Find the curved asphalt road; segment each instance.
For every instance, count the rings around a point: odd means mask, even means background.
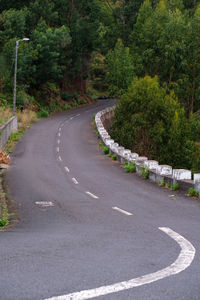
[[[57,114],[34,125],[24,136],[18,144],[13,156],[13,163],[9,173],[9,183],[12,195],[15,200],[20,219],[19,223],[14,229],[0,233],[0,300],[41,300],[125,281],[158,271],[171,265],[177,258],[181,250],[179,244],[158,228],[163,227],[170,228],[187,239],[197,250],[192,264],[181,273],[144,285],[123,291],[102,296],[95,299],[116,299],[125,300],[129,299],[168,300],[175,299],[200,300],[200,202],[179,193],[175,194],[176,201],[172,200],[172,191],[158,187],[153,183],[144,180],[135,174],[126,174],[118,163],[103,155],[98,146],[98,142],[92,126],[92,115],[106,106],[112,104],[99,100],[98,104],[64,113]],[[117,207],[133,214],[127,215],[112,208]],[[41,207],[41,202],[49,203],[54,206]]]

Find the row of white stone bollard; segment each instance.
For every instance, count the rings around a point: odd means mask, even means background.
[[[136,168],[140,173],[140,166],[143,166],[147,168],[152,172],[160,176],[160,178],[165,177],[171,178],[173,182],[180,181],[186,181],[194,185],[194,188],[200,193],[200,174],[194,174],[194,178],[192,181],[192,173],[190,170],[180,169],[174,169],[168,165],[159,165],[158,161],[150,160],[146,157],[140,156],[136,153],[132,153],[131,150],[125,148],[121,146],[112,139],[107,131],[104,126],[104,122],[109,119],[113,118],[115,106],[107,108],[97,113],[95,117],[95,122],[101,139],[105,145],[109,147],[110,152],[117,155],[117,159],[122,163],[127,162],[133,162],[136,164]],[[154,176],[151,177],[154,178]]]

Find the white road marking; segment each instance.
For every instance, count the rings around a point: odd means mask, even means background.
[[[57,147],[56,150],[58,153],[60,151],[59,147]]]
[[[68,167],[66,165],[65,168],[66,172],[68,172],[69,174],[70,171]]]
[[[61,127],[60,126],[59,131],[61,131]]]
[[[60,155],[58,158],[59,161],[62,161],[62,159]]]
[[[40,206],[43,207],[52,207],[55,205],[51,202],[46,202],[42,201],[40,202],[35,202],[35,204]]]
[[[159,229],[164,232],[168,235],[179,244],[181,250],[177,259],[169,266],[159,271],[133,279],[106,286],[102,286],[98,288],[93,289],[85,290],[78,292],[68,294],[61,296],[53,297],[44,300],[80,300],[89,299],[110,294],[130,289],[157,281],[170,276],[175,275],[183,271],[190,266],[194,258],[195,254],[195,249],[191,243],[182,236],[177,233],[169,228],[161,227]]]
[[[75,117],[71,117],[70,120],[71,120]]]
[[[78,184],[78,181],[74,178],[72,178],[72,181],[75,183],[73,184]]]
[[[59,140],[58,138],[57,143],[60,144],[60,139]]]
[[[85,192],[85,193],[95,199],[98,199],[98,197],[90,192],[88,191]]]
[[[80,114],[78,114],[74,117],[76,117],[80,116]]]
[[[129,216],[132,216],[133,214],[121,209],[117,207],[112,207],[113,209],[118,211]]]
[[[61,135],[60,131],[58,134],[59,138]]]

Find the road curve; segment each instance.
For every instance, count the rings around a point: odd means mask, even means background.
[[[181,245],[158,228],[169,228],[185,239],[194,250],[193,252],[188,251],[184,258],[189,262],[186,268],[175,274],[147,284],[102,295],[98,299],[131,299],[166,300],[177,299],[200,300],[200,257],[199,253],[200,243],[200,202],[178,193],[174,194],[169,190],[158,187],[153,183],[144,180],[136,174],[126,174],[118,163],[103,155],[98,146],[98,141],[92,127],[92,115],[113,102],[100,101],[95,105],[57,114],[34,125],[23,137],[16,147],[9,173],[9,184],[12,196],[15,200],[20,221],[16,227],[6,232],[0,232],[0,267],[1,271],[0,282],[0,300],[41,300],[111,285],[128,281],[133,278],[141,278],[170,268],[181,254]]]

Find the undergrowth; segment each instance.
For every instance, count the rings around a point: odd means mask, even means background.
[[[127,161],[124,165],[125,171],[128,173],[132,173],[136,172],[136,166],[134,162],[131,162],[127,163]]]

